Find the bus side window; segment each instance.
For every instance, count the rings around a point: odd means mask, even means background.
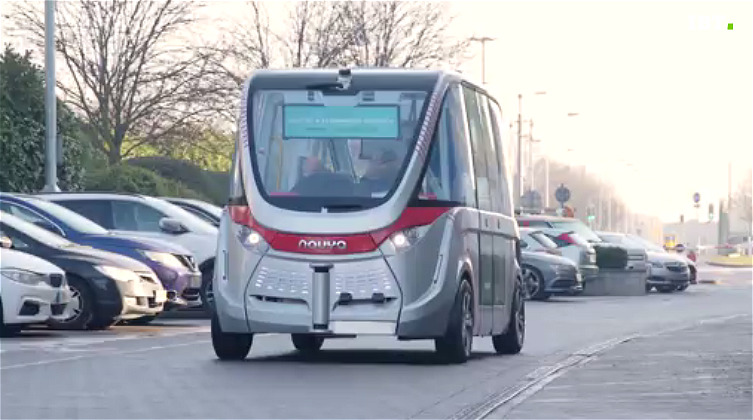
[[[482,121],[483,116],[480,113],[479,99],[477,93],[472,88],[463,87],[465,104],[470,132],[470,138],[473,150],[473,161],[475,170],[478,208],[484,211],[492,211],[491,199],[490,195],[488,175],[487,162],[485,155],[487,153],[486,138]]]
[[[465,131],[459,91],[457,86],[451,86],[446,93],[441,110],[441,114],[436,127],[427,169],[419,193],[419,200],[433,200],[450,201],[471,207],[475,207],[475,197],[472,185],[467,183],[472,175],[467,145],[468,140]]]
[[[508,216],[513,216],[512,194],[510,187],[510,182],[511,178],[506,154],[504,145],[502,120],[500,106],[492,99],[488,100],[490,119],[493,135],[493,139],[496,145],[496,151],[499,163],[499,167],[498,194],[501,198],[502,202],[502,209],[501,213]]]

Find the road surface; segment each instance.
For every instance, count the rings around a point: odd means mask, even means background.
[[[431,342],[398,342],[387,337],[327,340],[322,353],[309,361],[296,354],[288,336],[270,335],[257,337],[248,359],[242,362],[218,362],[209,343],[208,321],[187,319],[165,320],[146,327],[119,326],[104,332],[54,332],[40,330],[2,341],[0,348],[0,418],[11,418],[468,418],[499,418],[519,411],[521,415],[537,417],[529,407],[552,386],[592,364],[598,368],[597,360],[638,341],[640,337],[694,326],[700,321],[739,320],[751,315],[751,270],[702,267],[699,278],[720,283],[694,285],[685,292],[666,295],[655,293],[640,297],[560,298],[545,302],[529,302],[527,341],[523,352],[516,356],[495,356],[489,338],[476,338],[474,358],[466,365],[454,366],[438,364]],[[736,340],[728,352],[751,352]],[[601,409],[594,418],[619,417]],[[662,357],[660,350],[652,349],[650,357]],[[634,417],[652,417],[654,410]],[[552,418],[545,410],[540,418]]]

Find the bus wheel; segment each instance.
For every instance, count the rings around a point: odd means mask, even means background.
[[[461,284],[451,313],[446,332],[442,337],[435,339],[435,347],[438,354],[444,359],[451,363],[464,363],[471,357],[474,329],[474,310],[472,289],[467,281],[463,280]]]
[[[503,334],[493,336],[492,339],[495,350],[498,354],[518,354],[522,349],[525,337],[525,300],[523,288],[524,286],[522,280],[519,275],[515,288],[512,305],[510,318],[507,329]]]
[[[241,360],[245,359],[249,352],[253,342],[253,334],[233,333],[227,333],[222,331],[218,318],[214,314],[211,324],[211,335],[212,343],[216,356],[221,360]]]
[[[325,339],[322,337],[310,334],[292,334],[291,336],[294,347],[300,352],[305,354],[309,354],[318,352],[321,348]]]

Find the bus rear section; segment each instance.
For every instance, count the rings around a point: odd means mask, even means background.
[[[450,188],[447,158],[443,169],[431,168],[430,153],[443,106],[447,84],[441,72],[419,71],[299,71],[265,71],[252,77],[246,87],[240,118],[239,135],[232,173],[231,199],[221,220],[214,288],[216,311],[212,326],[214,348],[221,359],[244,358],[256,333],[290,333],[296,348],[307,353],[319,350],[327,337],[367,335],[385,335],[408,339],[435,339],[438,351],[458,362],[469,358],[474,335],[484,335],[478,291],[481,286],[473,275],[478,259],[480,213],[456,196],[473,189],[467,178],[454,177]]]

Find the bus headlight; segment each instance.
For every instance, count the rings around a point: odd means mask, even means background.
[[[396,252],[401,252],[409,249],[421,240],[421,239],[428,231],[431,225],[427,225],[423,226],[419,226],[413,227],[396,232],[390,236],[390,241],[394,247]]]
[[[236,236],[245,249],[264,256],[269,249],[269,245],[261,234],[252,229],[244,226],[240,230]]]

